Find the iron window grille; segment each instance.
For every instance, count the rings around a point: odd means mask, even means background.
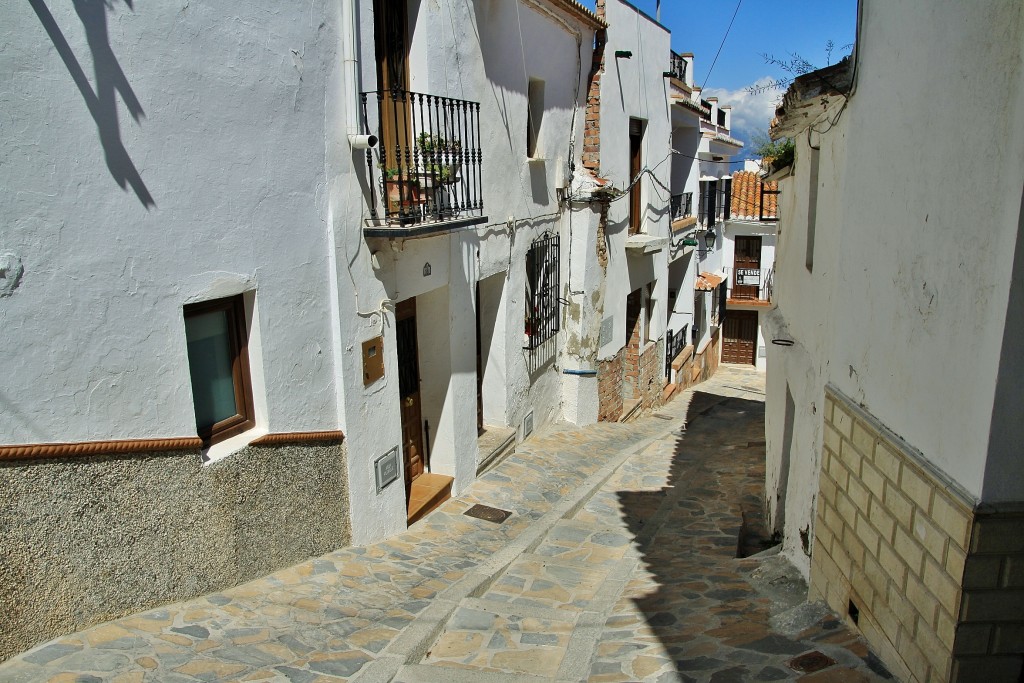
[[[526,302],[524,335],[526,342],[526,349],[533,350],[555,335],[560,330],[559,291],[559,251],[560,247],[558,235],[545,235],[534,241],[527,254],[526,271]]]
[[[673,195],[670,200],[671,220],[676,220],[689,217],[693,215],[693,192],[687,192],[685,193]]]
[[[699,202],[698,219],[700,224],[708,228],[716,227],[717,222],[718,181],[702,181]]]
[[[777,222],[778,218],[777,214],[778,208],[776,199],[776,215],[766,215],[766,196],[777,196],[781,194],[781,191],[777,189],[773,190],[767,189],[765,183],[761,182],[759,185],[760,196],[759,207],[759,222]]]

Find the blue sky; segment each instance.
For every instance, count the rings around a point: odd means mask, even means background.
[[[692,52],[695,56],[695,81],[698,86],[707,79],[703,96],[717,96],[723,104],[733,104],[733,134],[746,142],[755,130],[766,130],[780,92],[771,92],[755,97],[744,89],[764,79],[786,77],[785,72],[764,62],[761,53],[771,53],[782,60],[788,58],[790,52],[796,52],[819,68],[827,65],[826,42],[831,39],[835,45],[832,62],[850,51],[843,46],[853,43],[856,29],[856,0],[743,0],[731,30],[710,76],[708,72],[737,5],[736,0],[661,0],[661,22],[672,31],[672,47],[677,52]],[[633,4],[653,17],[656,10],[656,0],[631,0]],[[582,0],[583,4],[594,7],[593,0]]]

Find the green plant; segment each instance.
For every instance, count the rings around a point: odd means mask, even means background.
[[[754,147],[754,153],[762,159],[765,166],[771,166],[777,169],[783,168],[792,164],[795,156],[795,143],[793,139],[785,138],[778,140],[772,140],[767,132],[758,132],[753,135],[751,141]]]
[[[454,156],[460,154],[462,150],[460,141],[456,139],[448,139],[444,137],[423,132],[417,138],[417,144],[424,155],[432,157],[436,154],[442,154],[447,153]]]
[[[416,182],[415,177],[410,173],[408,169],[389,168],[384,171],[386,181],[393,181],[403,180],[411,182]]]

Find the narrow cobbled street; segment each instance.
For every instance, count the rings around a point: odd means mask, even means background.
[[[0,665],[0,681],[50,682],[319,681],[489,682],[494,681],[875,681],[888,677],[857,635],[821,606],[801,604],[806,588],[782,559],[763,548],[762,497],[764,477],[763,374],[727,364],[710,380],[633,423],[550,430],[536,435],[466,492],[397,538],[372,546],[341,550],[230,590],[113,621],[48,643]],[[476,503],[512,513],[503,522],[480,519],[464,514]]]

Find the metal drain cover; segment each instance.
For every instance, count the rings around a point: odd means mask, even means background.
[[[795,671],[806,673],[816,672],[836,664],[836,661],[819,651],[813,651],[801,655],[789,661],[787,665]]]
[[[480,504],[475,504],[464,513],[467,517],[468,516],[500,524],[506,520],[512,513],[508,511]]]

